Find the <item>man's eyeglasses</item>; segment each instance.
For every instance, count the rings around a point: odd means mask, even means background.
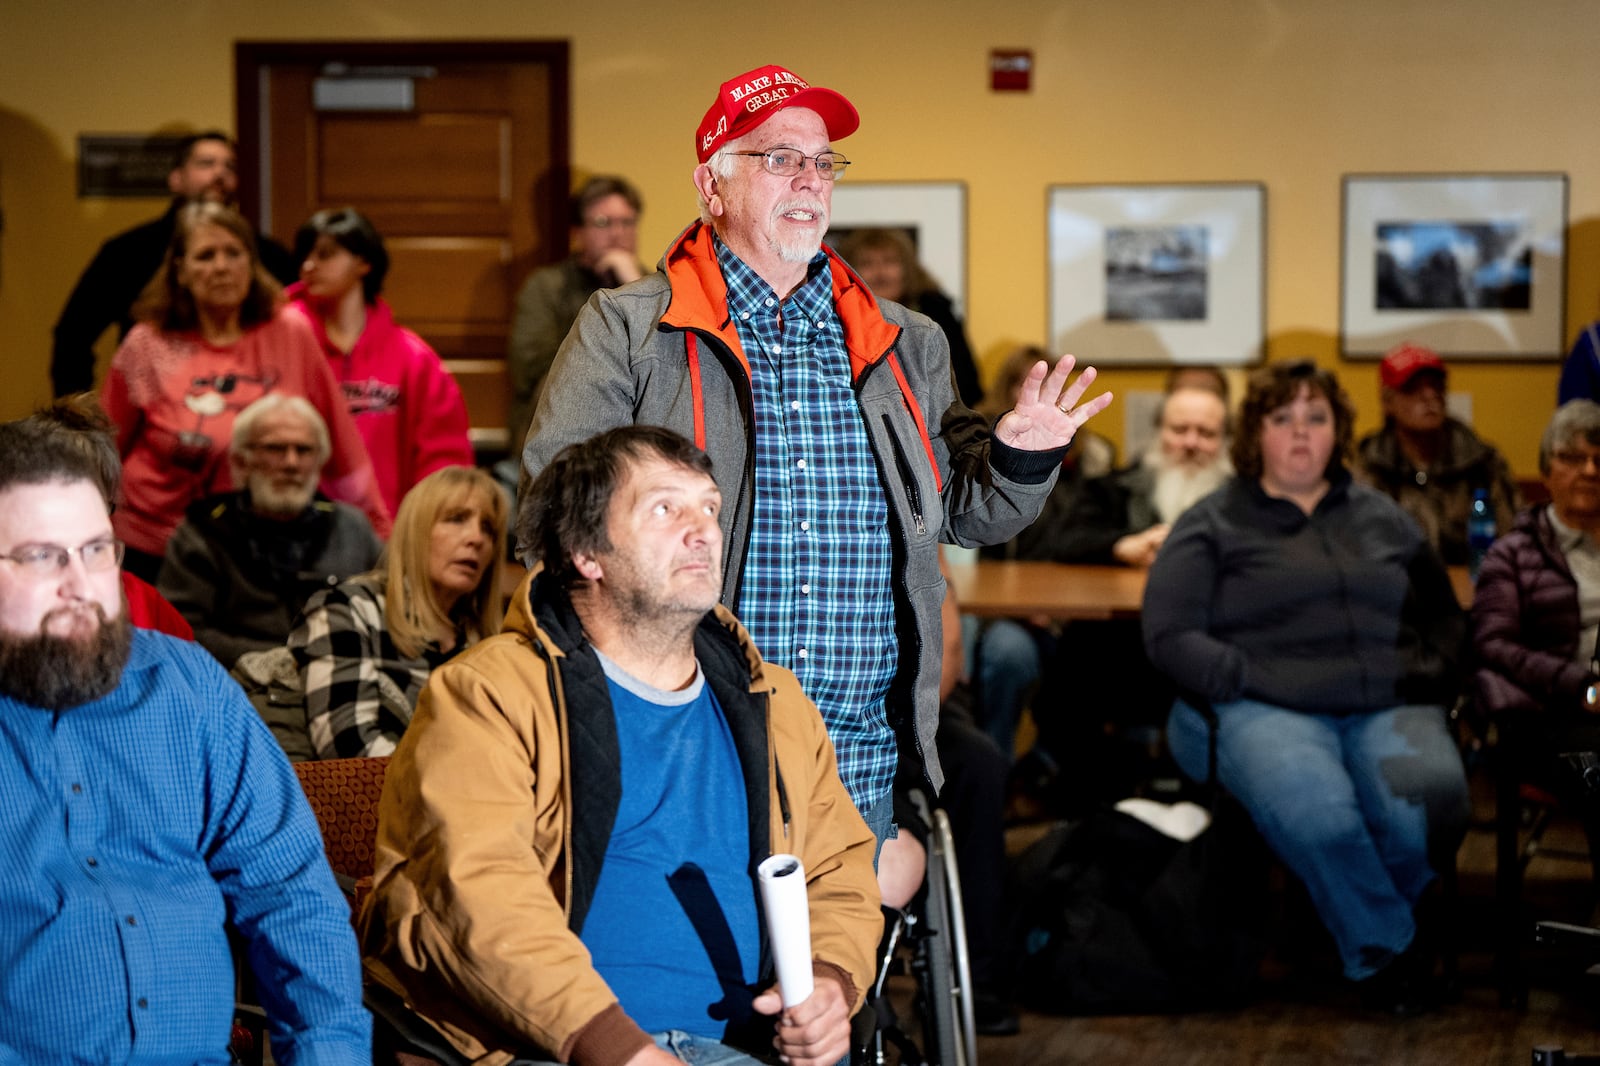
[[[1600,452],[1569,449],[1554,451],[1553,458],[1563,466],[1579,469],[1591,464],[1600,470]]]
[[[86,570],[92,572],[103,572],[114,568],[122,562],[125,549],[123,542],[113,538],[92,540],[76,548],[70,548],[52,544],[40,544],[26,545],[8,554],[0,554],[0,559],[13,563],[30,577],[44,579],[56,576],[66,571],[73,555],[77,555]]]
[[[290,458],[297,460],[303,456],[315,456],[320,449],[314,444],[306,444],[291,442],[266,442],[250,444],[249,448],[253,452],[263,454],[274,460],[280,460]]]
[[[614,216],[598,215],[586,220],[585,225],[602,231],[610,229],[636,229],[638,222],[637,216]]]
[[[793,177],[801,173],[807,160],[811,160],[820,176],[829,181],[837,180],[851,163],[846,157],[837,152],[825,152],[809,157],[797,149],[789,148],[775,148],[762,152],[754,151],[734,152],[730,155],[762,158],[765,169],[770,173],[782,177]]]

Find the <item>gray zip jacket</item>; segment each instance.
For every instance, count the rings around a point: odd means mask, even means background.
[[[1048,496],[1065,450],[1022,452],[996,441],[986,421],[961,403],[953,385],[946,337],[929,319],[896,304],[876,301],[864,283],[829,249],[835,305],[842,320],[856,396],[885,490],[894,545],[900,666],[888,697],[889,717],[905,741],[908,729],[929,781],[936,789],[944,782],[933,743],[938,723],[943,579],[938,566],[938,542],[975,546],[1005,542],[1035,519]],[[726,305],[726,290],[708,225],[696,222],[670,246],[657,273],[621,288],[602,290],[592,296],[559,351],[542,393],[524,452],[525,470],[533,477],[563,448],[616,425],[662,425],[693,440],[710,454],[724,503],[720,521],[724,536],[723,603],[736,614],[751,520],[755,442],[749,367]]]

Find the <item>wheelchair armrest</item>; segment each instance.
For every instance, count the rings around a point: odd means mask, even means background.
[[[851,1017],[850,1060],[851,1066],[869,1066],[873,1061],[872,1048],[877,1028],[877,1015],[869,1000]]]

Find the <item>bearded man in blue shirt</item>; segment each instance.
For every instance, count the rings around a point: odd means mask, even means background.
[[[316,823],[285,756],[235,684],[200,646],[130,626],[118,580],[122,546],[113,536],[93,456],[71,432],[26,421],[0,425],[0,811],[0,1063],[228,1063],[235,977],[228,933],[239,937],[267,1014],[274,1058],[279,1064],[371,1062],[370,1019],[361,1005],[359,961],[346,907],[328,868]]]
[[[880,841],[892,835],[892,788],[901,737],[935,789],[943,782],[933,741],[938,722],[943,581],[938,564],[939,541],[971,546],[1005,542],[1037,517],[1077,428],[1111,401],[1110,393],[1079,403],[1096,375],[1092,367],[1068,384],[1076,361],[1065,355],[1052,372],[1041,360],[1022,383],[1017,404],[992,427],[956,396],[945,335],[930,319],[875,295],[823,241],[834,183],[851,163],[833,144],[858,129],[860,116],[845,97],[770,64],[724,82],[695,134],[693,175],[702,216],[669,246],[657,274],[593,296],[563,343],[546,382],[523,455],[527,472],[536,477],[562,448],[606,428],[637,423],[674,429],[711,455],[723,498],[722,603],[742,619],[766,660],[793,670],[823,715],[849,796]]]

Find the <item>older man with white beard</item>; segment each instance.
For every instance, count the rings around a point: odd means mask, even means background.
[[[1143,568],[1151,565],[1174,520],[1193,504],[1223,484],[1233,473],[1226,451],[1227,413],[1223,400],[1213,389],[1181,385],[1165,397],[1156,420],[1158,432],[1136,464],[1077,486],[1068,500],[1054,501],[1043,519],[1018,539],[1014,557],[1050,559],[1072,563],[1120,564]]]
[[[196,640],[229,669],[243,653],[283,646],[309,596],[375,566],[383,547],[362,511],[320,496],[316,488],[330,449],[327,427],[317,410],[302,397],[272,393],[249,405],[235,420],[229,458],[239,490],[196,501],[170,540],[157,587],[193,627]]]
[[[1116,489],[1109,498],[1120,503],[1106,514],[1122,531],[1110,548],[1114,559],[1129,566],[1149,567],[1166,538],[1172,522],[1193,504],[1216,489],[1232,475],[1232,464],[1225,451],[1227,412],[1220,395],[1204,388],[1181,388],[1165,397],[1158,421],[1158,433],[1136,465],[1110,476],[1106,484]],[[1079,516],[1086,533],[1092,533],[1096,523],[1091,516]]]
[[[932,320],[876,297],[823,242],[834,183],[850,162],[834,145],[860,125],[856,109],[842,96],[770,64],[722,83],[695,136],[693,181],[702,217],[673,242],[656,275],[594,295],[572,328],[547,378],[523,456],[528,473],[535,478],[561,449],[606,428],[637,423],[672,428],[711,454],[723,497],[723,604],[738,613],[767,660],[792,669],[823,714],[849,794],[881,841],[891,834],[898,726],[936,788],[942,781],[933,740],[939,715],[941,579],[937,543],[989,544],[1010,538],[1038,514],[1077,428],[1111,401],[1108,393],[1079,404],[1096,373],[1090,367],[1069,384],[1075,360],[1064,356],[1052,372],[1041,360],[1026,377],[1015,406],[992,427],[960,402],[953,388],[948,343]]]

